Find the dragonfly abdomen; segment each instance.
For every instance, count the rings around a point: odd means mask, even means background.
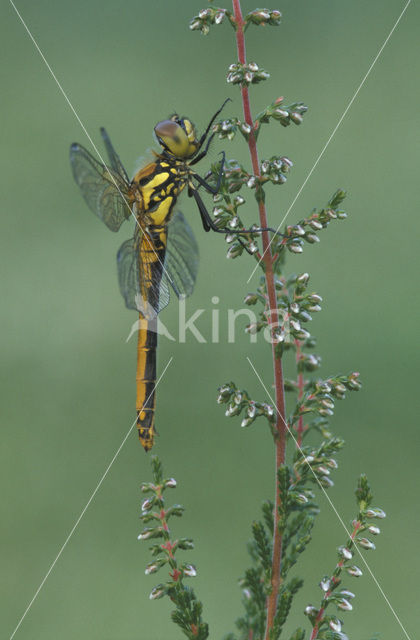
[[[154,443],[155,388],[156,382],[156,359],[157,335],[155,321],[150,322],[140,316],[140,327],[138,335],[138,350],[136,384],[137,382],[137,396],[136,400],[137,426],[140,441],[146,452],[150,450]]]

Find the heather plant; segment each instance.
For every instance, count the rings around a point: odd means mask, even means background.
[[[321,358],[315,351],[317,339],[307,330],[313,314],[321,311],[322,297],[311,290],[309,273],[286,274],[287,253],[302,254],[305,246],[319,243],[319,233],[347,216],[341,207],[346,195],[342,189],[337,189],[324,206],[315,208],[305,217],[289,225],[284,219],[276,230],[253,233],[253,229],[278,226],[278,214],[269,219],[265,204],[266,188],[285,184],[294,164],[274,147],[271,158],[260,160],[256,141],[269,129],[302,124],[307,108],[303,103],[279,97],[253,117],[251,110],[249,92],[252,86],[268,79],[270,74],[255,62],[246,61],[245,33],[248,28],[278,26],[283,18],[278,10],[256,9],[243,16],[239,0],[233,0],[232,10],[211,6],[199,12],[190,23],[191,30],[207,35],[211,27],[227,23],[234,29],[238,57],[228,68],[227,83],[239,88],[244,114],[216,122],[212,132],[227,143],[239,133],[249,148],[250,167],[228,157],[219,191],[214,197],[214,219],[219,228],[250,229],[249,233],[227,235],[227,258],[245,259],[261,273],[256,291],[245,294],[245,304],[256,307],[256,320],[245,328],[250,333],[263,332],[270,344],[274,376],[274,398],[263,388],[263,398],[254,398],[236,382],[226,382],[218,388],[218,401],[228,417],[238,417],[244,429],[263,421],[268,427],[267,436],[272,439],[276,465],[272,500],[263,501],[260,518],[251,524],[252,539],[249,544],[250,564],[239,581],[242,592],[243,613],[236,621],[236,632],[225,635],[225,640],[304,640],[346,640],[343,628],[344,613],[353,610],[354,594],[350,583],[362,575],[363,552],[376,549],[371,538],[381,533],[375,521],[386,517],[382,509],[372,506],[372,494],[365,474],[358,479],[356,493],[357,511],[349,526],[344,525],[343,543],[327,562],[330,568],[323,576],[320,565],[319,592],[314,591],[313,602],[306,607],[300,629],[289,628],[288,617],[295,596],[304,583],[295,566],[311,540],[311,532],[320,511],[314,490],[318,486],[325,495],[333,486],[333,476],[338,466],[336,459],[344,444],[343,439],[333,433],[330,423],[336,402],[362,386],[357,372],[319,377]],[[154,541],[150,549],[153,558],[146,568],[146,573],[166,572],[166,580],[153,588],[149,598],[156,599],[168,596],[174,605],[172,619],[190,640],[204,640],[209,637],[209,626],[203,619],[203,605],[187,582],[197,574],[194,564],[178,560],[179,553],[193,548],[192,539],[177,536],[169,526],[169,519],[182,515],[183,506],[165,504],[166,491],[177,486],[174,478],[165,478],[159,458],[152,457],[153,482],[143,484],[142,489],[148,495],[142,504],[142,519],[146,527],[138,538]],[[253,227],[241,219],[244,205],[249,198],[256,201],[259,219]],[[283,355],[292,353],[294,365],[286,378],[283,373]],[[220,161],[214,164],[206,178],[216,184],[220,169]],[[286,413],[285,392],[291,397]],[[271,139],[280,138],[275,130]]]

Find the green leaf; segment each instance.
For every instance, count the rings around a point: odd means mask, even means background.
[[[269,533],[273,536],[274,530],[274,503],[270,500],[268,500],[263,503],[262,508],[264,520]]]
[[[279,529],[284,530],[286,524],[288,513],[288,496],[290,485],[290,471],[287,465],[284,464],[279,467],[277,474],[280,503],[278,508],[279,512]]]
[[[157,484],[161,484],[163,479],[163,473],[162,464],[158,456],[154,455],[151,460],[152,469],[154,481]]]
[[[271,635],[271,640],[277,640],[280,636],[283,627],[288,617],[294,596],[303,584],[303,580],[298,578],[294,578],[286,585],[281,588],[279,595],[278,604]]]
[[[295,632],[290,638],[290,640],[304,640],[306,633],[303,629],[299,628],[295,631]]]
[[[252,526],[252,530],[255,543],[259,559],[263,568],[266,570],[271,570],[271,565],[272,553],[271,544],[269,540],[263,525],[261,522],[253,522]]]

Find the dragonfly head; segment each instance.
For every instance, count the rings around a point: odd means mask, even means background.
[[[192,157],[197,150],[198,144],[195,128],[191,121],[185,118],[181,118],[175,113],[170,119],[159,122],[154,129],[155,134],[159,143],[167,152],[176,157],[186,159]]]

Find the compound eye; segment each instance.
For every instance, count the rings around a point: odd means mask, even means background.
[[[160,145],[175,156],[183,158],[188,156],[190,153],[190,144],[186,133],[178,123],[172,120],[167,120],[159,122],[155,127],[154,130]]]

